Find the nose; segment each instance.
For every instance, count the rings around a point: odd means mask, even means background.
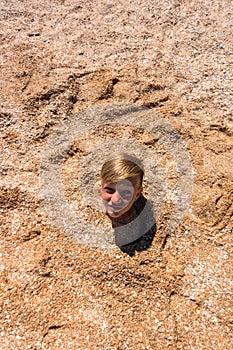
[[[112,196],[111,199],[111,200],[113,203],[117,203],[117,202],[121,201],[121,197],[118,191],[115,191]]]

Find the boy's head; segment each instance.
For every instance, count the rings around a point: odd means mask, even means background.
[[[107,161],[103,164],[100,175],[101,183],[101,195],[107,212],[110,217],[117,218],[121,216],[128,211],[129,211],[142,192],[142,184],[144,173],[143,167],[140,161],[136,157],[125,154],[123,154],[115,158]]]

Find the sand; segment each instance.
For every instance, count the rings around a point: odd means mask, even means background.
[[[0,95],[1,155],[0,201],[1,205],[0,282],[1,299],[0,350],[22,349],[127,350],[176,350],[229,350],[233,347],[232,324],[232,236],[233,150],[232,69],[233,57],[232,2],[227,0],[183,1],[73,1],[0,1],[0,36],[1,44],[0,61],[1,91]],[[129,255],[111,242],[111,227],[106,217],[97,210],[91,188],[104,158],[110,150],[130,147],[135,144],[134,152],[144,152],[148,170],[144,186],[145,195],[155,202],[157,229],[151,245],[142,250]],[[52,143],[56,135],[60,136],[58,144]]]

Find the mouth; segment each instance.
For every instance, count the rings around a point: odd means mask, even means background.
[[[116,205],[112,206],[114,205],[108,205],[108,210],[115,213],[118,213],[124,209],[124,207],[120,206],[114,206]]]

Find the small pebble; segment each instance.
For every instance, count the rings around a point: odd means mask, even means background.
[[[40,33],[36,32],[34,33],[29,33],[28,35],[29,37],[40,36]]]

